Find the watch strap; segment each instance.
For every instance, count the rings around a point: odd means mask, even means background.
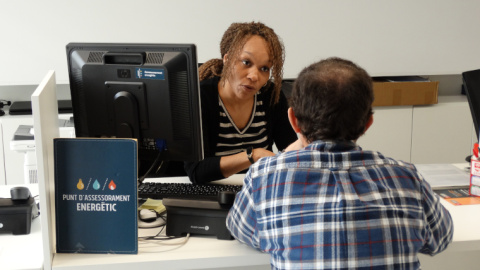
[[[253,147],[251,146],[249,146],[246,150],[247,157],[248,159],[252,164],[255,163],[254,159],[253,158]]]

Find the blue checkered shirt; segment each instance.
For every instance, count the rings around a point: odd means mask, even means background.
[[[235,238],[248,245],[270,254],[272,269],[420,269],[417,253],[423,253],[433,255],[444,250],[451,241],[453,234],[453,224],[449,212],[442,206],[438,197],[412,164],[396,161],[373,151],[364,151],[353,142],[328,142],[316,141],[300,151],[292,151],[265,158],[252,165],[244,180],[244,185],[227,217],[227,227]]]

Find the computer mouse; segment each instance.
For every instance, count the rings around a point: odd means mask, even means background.
[[[29,199],[31,195],[30,190],[26,187],[14,187],[10,189],[11,200],[25,200]]]
[[[144,222],[152,222],[156,220],[157,219],[157,215],[156,211],[149,209],[141,209],[139,212],[139,219]]]
[[[235,199],[236,193],[232,191],[220,191],[218,194],[218,203],[221,205],[233,205],[233,203]]]

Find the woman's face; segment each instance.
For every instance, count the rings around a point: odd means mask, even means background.
[[[241,99],[248,99],[252,97],[266,84],[269,79],[272,66],[272,61],[269,56],[269,49],[266,41],[261,36],[252,36],[247,41],[236,59],[228,59],[228,55],[225,54],[224,61],[231,60],[235,62],[233,64],[232,75],[226,80],[236,98]]]

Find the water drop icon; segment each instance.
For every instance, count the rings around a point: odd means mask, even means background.
[[[97,190],[100,188],[100,184],[99,184],[98,180],[95,180],[94,185],[93,183],[93,187],[96,191]]]
[[[77,189],[82,190],[84,189],[84,185],[82,181],[82,179],[79,179],[78,183],[77,184]]]

